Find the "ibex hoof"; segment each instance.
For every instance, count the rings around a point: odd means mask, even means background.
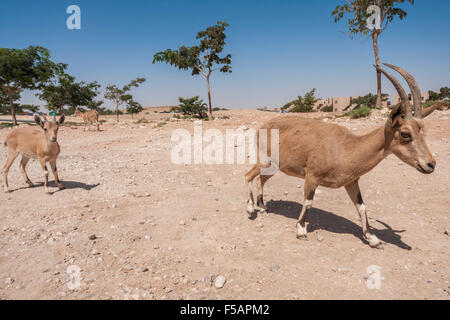
[[[382,241],[378,239],[375,235],[369,235],[365,237],[368,242],[370,247],[373,248],[379,249],[383,249],[383,245]]]
[[[5,194],[6,193],[10,193],[10,190],[8,189],[4,189]]]
[[[249,215],[253,215],[254,210],[253,205],[251,202],[247,202],[247,206],[246,210]]]
[[[58,188],[60,190],[62,190],[66,188],[62,185],[59,185]]]
[[[297,234],[296,237],[298,240],[308,241],[308,238],[306,234]]]

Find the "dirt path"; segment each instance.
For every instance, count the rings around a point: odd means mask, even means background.
[[[378,237],[386,243],[383,250],[370,249],[363,241],[356,212],[344,190],[318,189],[313,208],[309,215],[309,241],[298,241],[295,236],[295,223],[301,208],[303,181],[279,173],[266,184],[265,195],[270,214],[249,221],[245,212],[244,174],[249,165],[173,165],[170,160],[172,131],[177,128],[193,129],[193,122],[169,120],[170,115],[149,113],[146,117],[149,122],[137,124],[128,119],[119,125],[105,124],[102,132],[83,132],[82,127],[62,127],[59,139],[62,149],[57,168],[67,189],[44,195],[42,174],[37,161],[30,162],[27,169],[29,176],[39,186],[28,189],[15,163],[8,176],[13,193],[0,193],[0,299],[180,299],[355,299],[450,299],[449,235],[450,184],[450,125],[448,112],[439,112],[426,120],[428,144],[438,163],[436,173],[425,177],[392,155],[361,180],[361,187],[368,209],[370,221]],[[278,114],[245,110],[219,113],[219,120],[204,122],[204,128],[236,128],[243,125],[253,129]],[[384,122],[381,116],[367,120],[331,120],[363,133]],[[379,266],[382,278],[380,289],[369,289],[366,282],[368,266]],[[80,267],[80,288],[72,291],[67,285],[69,266]],[[219,290],[209,285],[218,274],[226,278],[225,286]],[[1,146],[0,161],[2,166],[8,150]],[[10,129],[2,129],[0,133],[0,141],[4,140]]]

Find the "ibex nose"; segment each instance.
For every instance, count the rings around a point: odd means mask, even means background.
[[[436,161],[434,160],[431,162],[427,163],[427,165],[432,173],[433,172],[434,172],[436,164]]]

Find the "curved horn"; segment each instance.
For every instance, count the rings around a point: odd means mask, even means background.
[[[414,114],[415,117],[422,118],[422,105],[420,88],[419,88],[418,84],[413,76],[403,69],[399,67],[386,63],[382,63],[388,67],[393,69],[402,75],[403,78],[405,79],[409,86],[411,91],[414,104],[415,113]]]
[[[411,119],[412,119],[412,112],[408,96],[405,91],[396,78],[391,75],[383,69],[374,65],[375,68],[383,73],[391,82],[399,94],[401,100],[401,104],[405,113],[406,113],[406,118]]]

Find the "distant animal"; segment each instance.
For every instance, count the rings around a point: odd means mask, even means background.
[[[8,156],[2,171],[2,177],[4,192],[9,192],[8,179],[8,173],[11,166],[20,153],[22,157],[20,163],[20,169],[26,182],[30,187],[34,186],[27,174],[25,168],[30,158],[39,160],[44,173],[45,183],[45,193],[50,194],[48,187],[48,178],[49,174],[45,163],[49,162],[54,176],[56,185],[60,189],[64,188],[59,179],[56,164],[56,160],[60,152],[60,147],[57,141],[58,129],[65,119],[64,114],[58,120],[48,121],[35,114],[35,122],[40,126],[39,128],[31,127],[23,127],[14,129],[7,137],[4,144],[8,149]]]
[[[392,83],[401,97],[401,103],[393,109],[384,125],[362,136],[357,136],[344,127],[315,120],[310,120],[295,116],[280,116],[263,125],[261,129],[279,129],[279,170],[288,175],[305,179],[304,190],[304,203],[297,224],[297,239],[307,239],[306,213],[312,206],[316,188],[322,186],[333,188],[344,187],[355,206],[362,224],[362,233],[370,246],[378,248],[382,246],[382,242],[378,239],[369,226],[365,207],[358,183],[360,177],[370,171],[385,158],[392,153],[404,162],[417,169],[420,173],[429,174],[435,170],[436,161],[428,148],[424,138],[424,123],[423,119],[436,109],[434,105],[422,111],[422,103],[419,86],[413,77],[403,69],[389,64],[384,64],[402,75],[411,89],[415,112],[412,111],[408,96],[403,88],[394,77],[381,68],[378,68]],[[265,212],[266,208],[263,200],[263,185],[274,175],[265,175],[261,168],[266,168],[272,165],[269,160],[264,163],[259,156],[256,165],[250,170],[245,175],[248,192],[247,212],[251,218],[254,212],[254,199],[251,184],[256,178],[257,191],[256,208],[261,212]],[[271,155],[271,140],[269,135],[267,142],[267,156]]]
[[[88,123],[91,124],[96,124],[97,131],[99,131],[99,115],[97,111],[96,110],[92,110],[85,112],[83,112],[77,108],[76,107],[74,114],[74,116],[79,116],[83,119],[84,125],[84,132],[86,129],[86,127]]]

